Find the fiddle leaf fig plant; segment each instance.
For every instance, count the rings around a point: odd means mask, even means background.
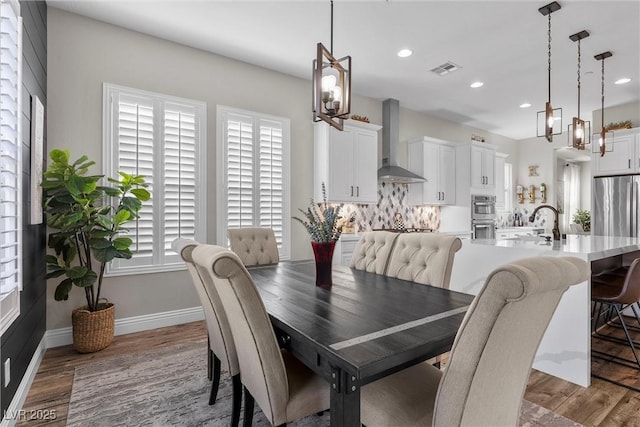
[[[47,224],[51,231],[48,237],[48,245],[56,254],[45,256],[48,270],[46,278],[65,277],[57,286],[54,296],[56,300],[67,300],[74,285],[84,290],[89,312],[99,310],[99,302],[106,265],[116,258],[130,259],[132,255],[130,248],[132,240],[125,236],[127,232],[126,224],[136,219],[143,202],[150,199],[150,193],[145,189],[147,185],[143,176],[119,172],[119,179],[107,178],[108,185],[101,185],[102,175],[88,175],[88,170],[95,162],[88,160],[87,156],[82,156],[71,163],[69,151],[55,149],[50,152],[51,164],[45,172],[42,184],[44,191],[44,208]]]

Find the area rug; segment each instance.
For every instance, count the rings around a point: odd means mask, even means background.
[[[206,341],[168,346],[158,350],[133,353],[129,355],[117,356],[76,367],[66,426],[80,427],[103,426],[181,426],[185,427],[206,426],[226,426],[230,425],[231,399],[231,382],[229,376],[223,372],[216,405],[208,406],[210,383],[206,375]],[[525,427],[549,426],[558,427],[572,427],[581,425],[525,400],[522,407],[520,426]],[[329,412],[321,416],[313,415],[290,425],[302,427],[329,427]],[[253,422],[254,426],[269,426],[270,424],[256,405]]]

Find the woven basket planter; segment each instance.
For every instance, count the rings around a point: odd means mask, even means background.
[[[115,320],[114,315],[115,309],[113,303],[102,303],[98,305],[99,310],[94,312],[88,311],[88,306],[83,306],[72,311],[73,346],[76,351],[80,353],[92,353],[103,349],[109,346],[113,340],[114,334],[114,324]]]

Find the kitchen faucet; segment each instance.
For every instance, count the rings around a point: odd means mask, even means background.
[[[559,214],[558,210],[554,207],[549,205],[541,205],[535,208],[533,212],[529,218],[529,222],[534,222],[536,213],[543,208],[547,208],[553,211],[555,216],[554,221],[554,225],[552,231],[554,240],[560,240],[560,233],[558,223],[559,218]]]

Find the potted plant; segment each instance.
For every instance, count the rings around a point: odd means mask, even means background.
[[[299,211],[304,215],[304,219],[292,217],[304,226],[311,238],[311,243],[314,253],[316,265],[316,286],[327,288],[332,286],[331,269],[332,259],[336,241],[339,239],[343,228],[339,225],[341,205],[333,206],[328,204],[325,186],[323,182],[322,186],[323,202],[318,205],[312,198],[309,206],[306,211],[300,208]]]
[[[42,184],[44,191],[44,209],[50,233],[48,237],[48,246],[56,255],[46,255],[47,271],[46,278],[64,277],[55,290],[55,301],[67,300],[74,285],[84,290],[87,305],[73,311],[72,320],[74,348],[83,353],[98,351],[108,346],[112,342],[114,331],[114,306],[100,297],[106,265],[115,258],[132,258],[130,247],[132,240],[124,235],[127,231],[125,225],[136,218],[143,201],[149,200],[150,196],[143,176],[136,176],[121,172],[119,179],[108,178],[109,185],[100,185],[103,175],[87,175],[89,167],[96,163],[83,156],[70,163],[68,150],[55,150],[50,152],[51,164],[45,172]]]
[[[573,216],[573,223],[580,224],[585,232],[590,232],[591,220],[590,211],[588,210],[577,209],[576,213]]]

